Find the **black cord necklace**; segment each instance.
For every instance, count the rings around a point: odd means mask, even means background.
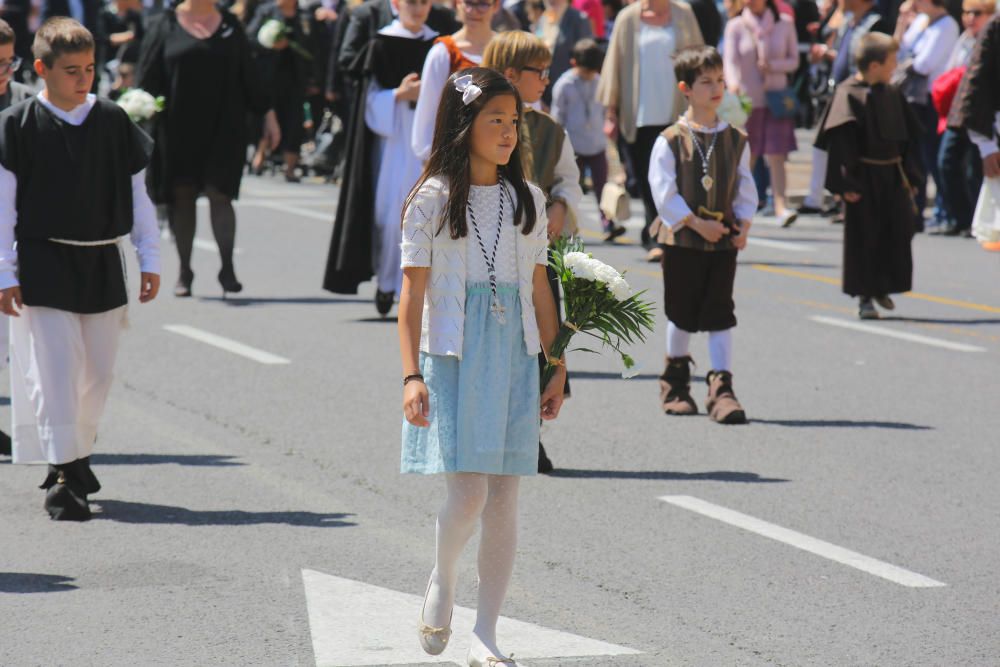
[[[500,188],[499,197],[498,229],[493,244],[492,252],[487,252],[475,215],[471,200],[467,202],[469,217],[487,268],[491,293],[491,313],[498,323],[502,324],[506,323],[505,313],[506,309],[500,302],[498,297],[496,273],[496,256],[503,228],[504,212],[504,195],[506,188],[502,177],[498,183]]]

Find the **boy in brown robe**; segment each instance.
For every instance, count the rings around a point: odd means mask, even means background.
[[[688,350],[691,334],[707,330],[711,368],[707,376],[709,390],[705,408],[713,421],[725,424],[747,423],[746,413],[734,394],[732,375],[732,330],[736,325],[733,292],[738,252],[744,248],[758,201],[751,170],[746,133],[720,120],[717,111],[726,89],[721,55],[713,47],[695,47],[680,50],[673,61],[679,90],[690,103],[687,111],[655,141],[650,161],[649,182],[659,216],[650,228],[662,250],[665,310],[668,320],[666,369],[660,379],[660,400],[665,413],[675,415],[697,414],[697,407],[690,393],[690,366],[693,362]]]
[[[912,283],[911,239],[916,229],[917,217],[914,194],[923,184],[918,143],[922,128],[900,91],[888,84],[897,63],[898,42],[886,35],[873,33],[863,37],[857,49],[858,75],[840,83],[821,123],[815,146],[830,153],[826,187],[846,201],[843,272],[843,292],[859,299],[859,318],[878,319],[879,314],[873,303],[892,311],[895,306],[889,294],[910,291]]]

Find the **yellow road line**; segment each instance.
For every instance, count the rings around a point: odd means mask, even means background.
[[[1000,307],[916,292],[906,292],[903,296],[915,299],[971,310],[996,314],[1000,314]],[[840,285],[841,281],[837,278],[789,269],[758,264],[751,264],[752,268],[761,271],[833,285]]]

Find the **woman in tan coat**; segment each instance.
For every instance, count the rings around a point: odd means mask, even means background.
[[[642,235],[643,244],[657,251],[649,236],[648,229],[657,214],[648,181],[649,159],[655,139],[684,112],[685,98],[678,93],[672,61],[673,55],[681,49],[705,44],[694,14],[688,3],[672,0],[640,0],[624,8],[616,18],[601,76],[597,96],[607,111],[606,133],[613,138],[619,132],[625,141],[645,210],[646,223]]]

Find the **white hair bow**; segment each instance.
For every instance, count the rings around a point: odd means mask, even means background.
[[[473,82],[473,75],[463,75],[455,80],[454,85],[455,89],[462,94],[463,104],[467,106],[478,98],[483,92],[481,88]]]

